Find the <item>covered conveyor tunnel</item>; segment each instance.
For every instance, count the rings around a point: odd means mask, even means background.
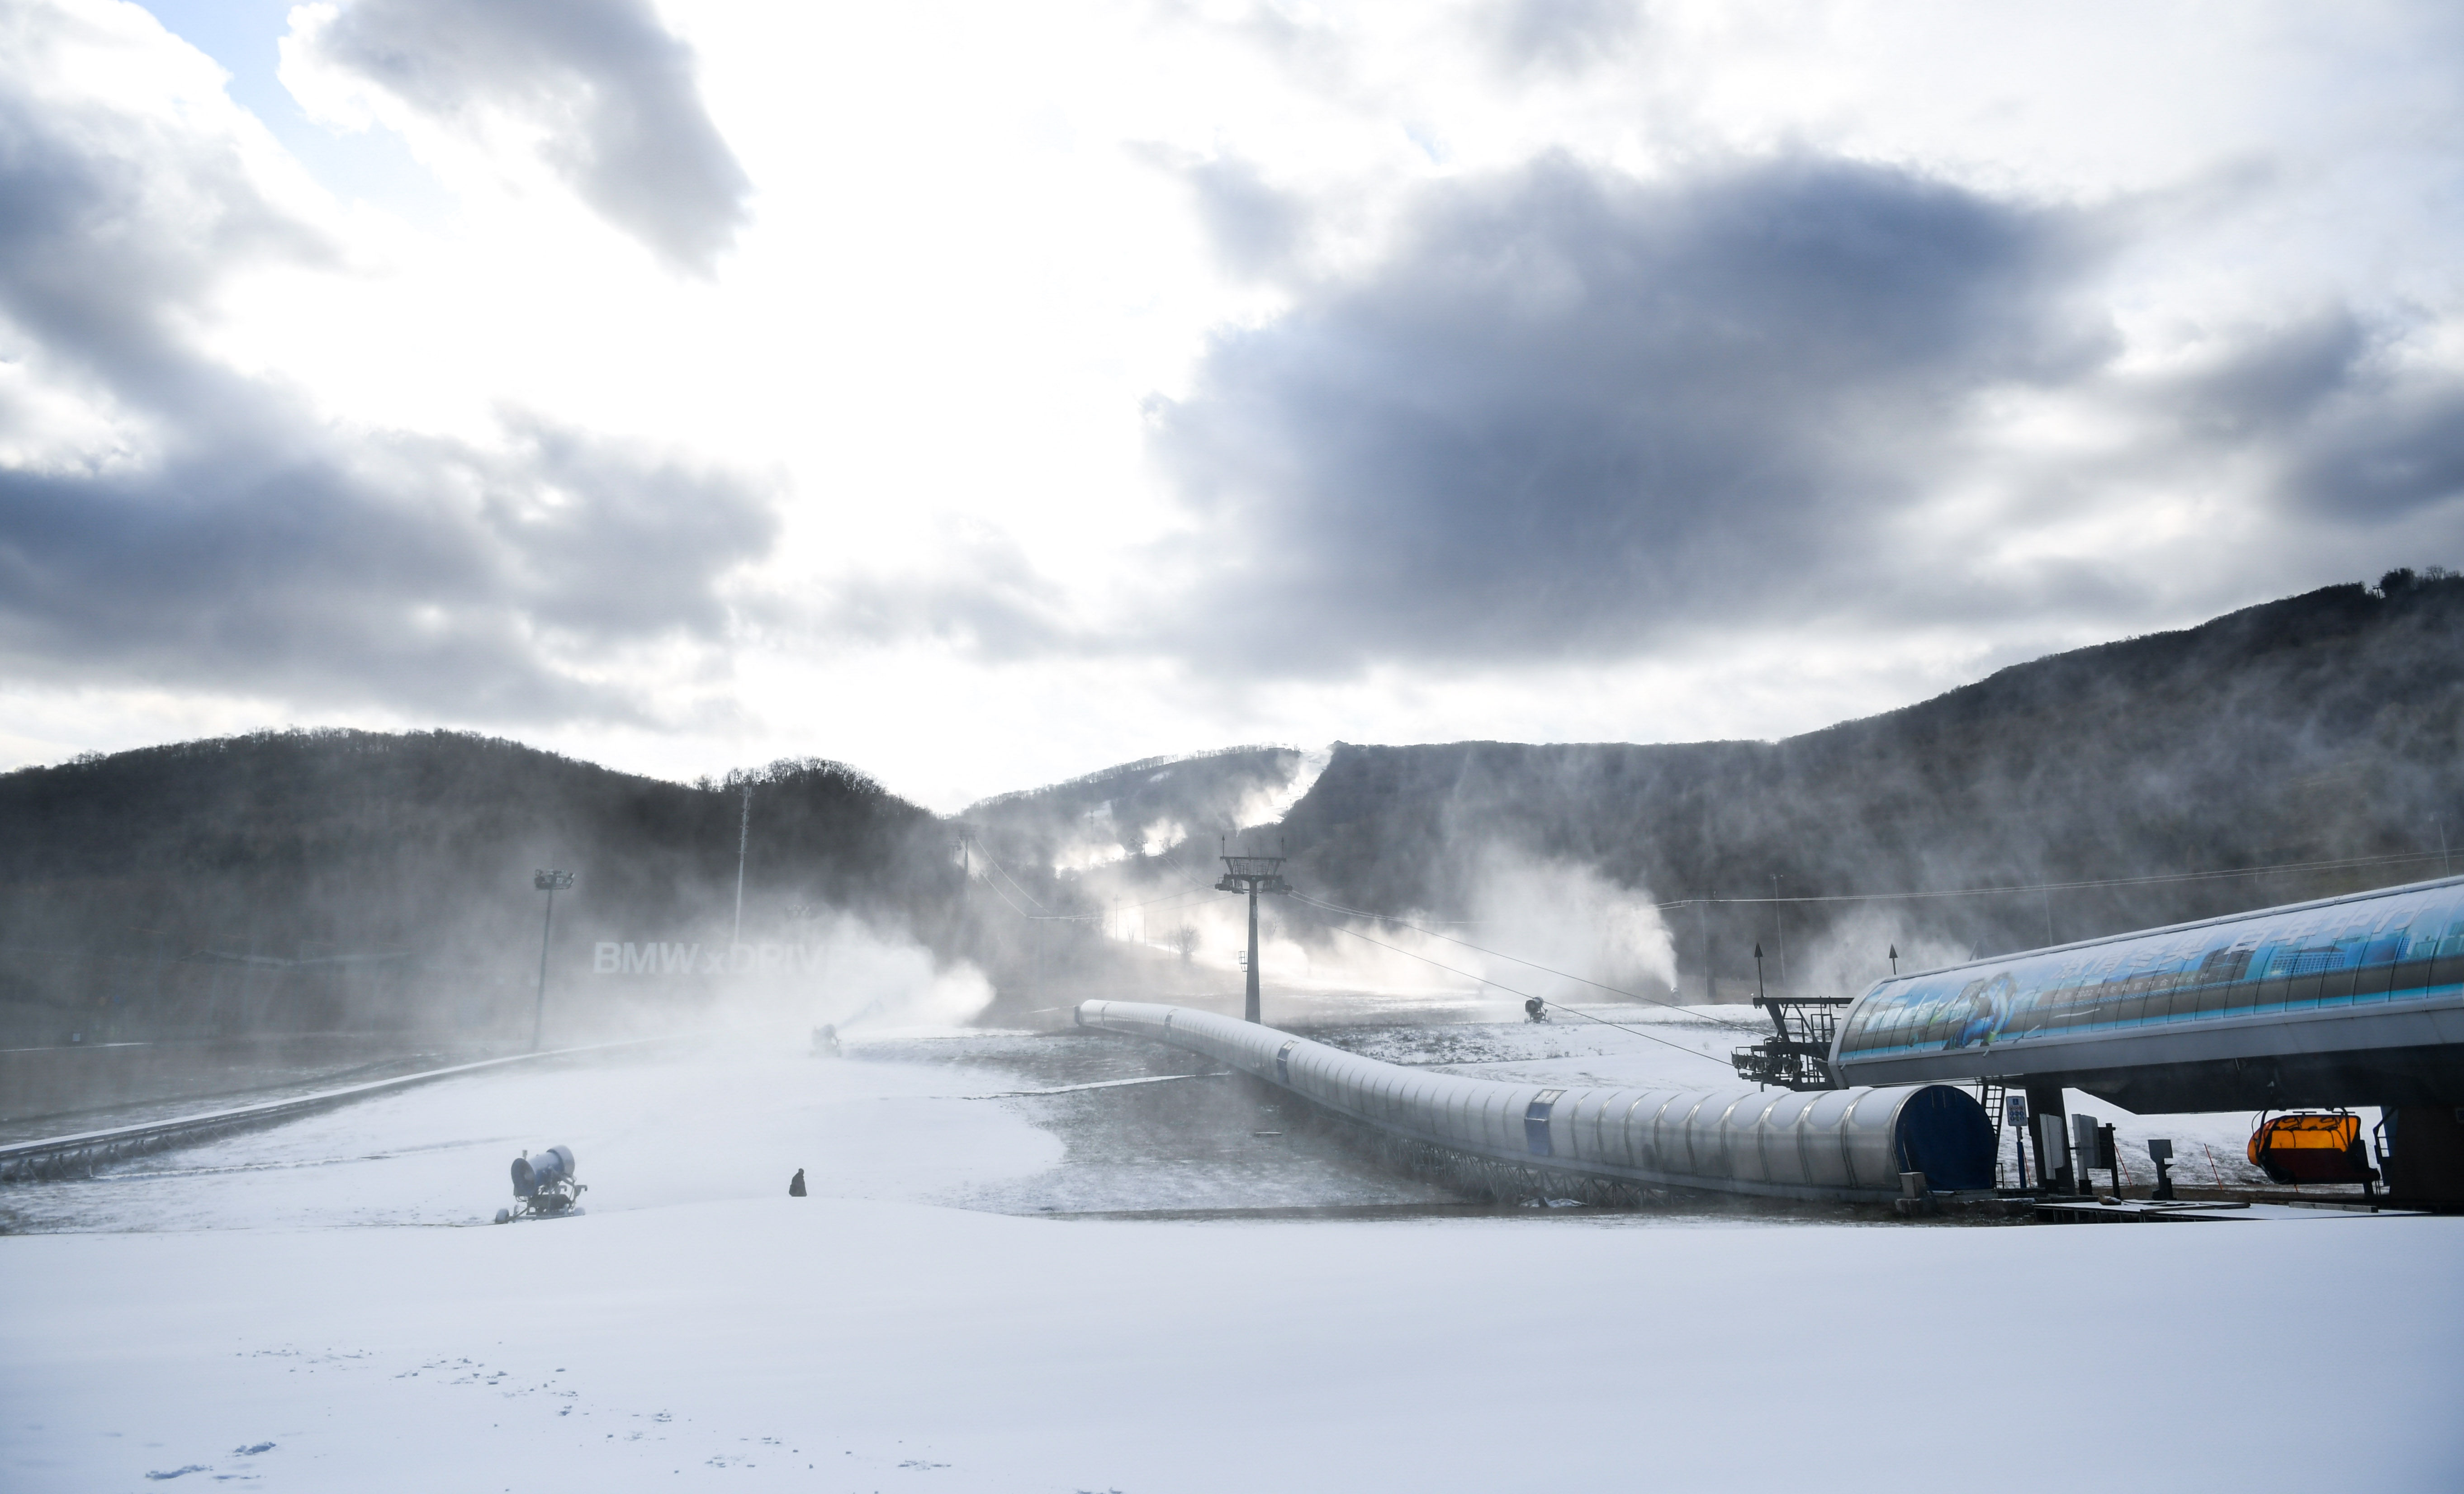
[[[1991,1082],[2026,1085],[2034,1094],[2079,1088],[2142,1114],[2312,1107],[2423,1108],[2428,1116],[2464,1107],[2464,876],[2168,926],[1895,976],[1877,982],[1842,1014],[1828,1066],[1842,1083]]]
[[[1199,1053],[1389,1134],[1487,1160],[1627,1183],[1792,1199],[1878,1202],[1903,1194],[1903,1173],[1921,1173],[1937,1191],[1984,1190],[1993,1186],[1994,1136],[1985,1110],[1971,1094],[1947,1085],[1923,1085],[1802,1092],[1727,1086],[1716,1088],[1558,1087],[1463,1077],[1381,1063],[1265,1026],[1178,1006],[1091,1000],[1075,1009],[1078,1026],[1147,1038]]]

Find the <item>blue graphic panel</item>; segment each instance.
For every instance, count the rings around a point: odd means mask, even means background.
[[[1989,1047],[2053,1036],[2225,1019],[2260,1013],[2399,1001],[2454,995],[2464,986],[2464,887],[2444,882],[2403,893],[2375,894],[2168,930],[1879,982],[1846,1016],[1837,1052],[1843,1059]]]

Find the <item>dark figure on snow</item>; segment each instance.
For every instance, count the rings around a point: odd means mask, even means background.
[[[792,1177],[788,1191],[790,1197],[801,1197],[807,1196],[803,1170],[800,1167]]]

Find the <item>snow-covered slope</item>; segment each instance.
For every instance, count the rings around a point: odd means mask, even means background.
[[[968,1098],[1058,1085],[1028,1044],[918,1038],[832,1065],[778,1044],[470,1079],[150,1163],[107,1180],[11,1191],[3,1201],[37,1232],[0,1241],[0,1487],[112,1491],[234,1481],[291,1490],[585,1489],[1103,1490],[1733,1488],[1798,1479],[1835,1488],[2314,1488],[2453,1489],[2464,1477],[2446,1373],[2464,1310],[2464,1220],[2343,1219],[2167,1228],[1932,1228],[1659,1219],[1549,1210],[1505,1219],[1167,1223],[1020,1218],[929,1201],[1023,1190],[1076,1165],[1029,1100]],[[515,1151],[561,1142],[578,1151],[588,1213],[568,1220],[488,1227]],[[2349,1427],[2282,1426],[2264,1412],[2289,1377],[2363,1373],[2343,1402]],[[1089,1083],[1152,1060],[1089,1040],[1067,1064]],[[1198,1078],[1076,1094],[1199,1093]],[[815,1197],[784,1196],[800,1165]]]

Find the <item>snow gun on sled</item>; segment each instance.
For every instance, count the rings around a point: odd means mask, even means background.
[[[511,1208],[498,1210],[495,1222],[501,1223],[525,1218],[558,1217],[575,1208],[584,1186],[575,1181],[575,1158],[571,1149],[558,1145],[535,1156],[525,1153],[511,1164],[511,1176],[517,1203]]]

